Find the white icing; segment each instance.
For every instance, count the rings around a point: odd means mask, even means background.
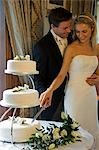
[[[37,90],[32,89],[22,90],[24,91],[13,92],[13,89],[7,89],[9,90],[5,90],[3,93],[3,101],[2,99],[3,103],[4,103],[9,105],[18,107],[19,105],[19,107],[24,106],[24,107],[26,106],[30,107],[28,106],[32,107],[30,106],[35,106],[39,105],[39,94]]]
[[[31,60],[8,60],[7,63],[7,71],[14,72],[20,72],[24,73],[25,72],[34,72],[35,74],[36,70],[36,62]]]
[[[36,131],[37,128],[40,129],[40,125],[39,121],[36,120],[32,123],[31,124],[32,119],[28,118],[22,118],[26,121],[25,124],[14,123],[13,126],[13,142],[24,142],[28,141],[32,134],[36,133],[37,129]],[[11,126],[12,122],[11,119],[6,119],[8,120],[5,120],[1,122],[0,123],[0,140],[3,141],[11,142],[12,139],[11,134]]]

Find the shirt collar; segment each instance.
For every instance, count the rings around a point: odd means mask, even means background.
[[[65,38],[65,39],[58,36],[53,30],[52,28],[51,30],[50,30],[56,42],[62,41],[63,42],[67,41],[67,38]]]

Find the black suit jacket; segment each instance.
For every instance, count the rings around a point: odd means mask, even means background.
[[[47,89],[58,74],[61,68],[63,60],[62,56],[57,44],[54,39],[52,33],[50,31],[39,41],[38,41],[34,47],[32,52],[33,56],[33,61],[34,59],[37,63],[37,69],[39,72],[39,74],[38,75],[34,75],[34,79],[35,87],[39,92],[40,94]],[[48,108],[44,111],[43,112],[41,116],[41,119],[52,120],[60,121],[60,114],[63,109],[64,91],[65,86],[66,82],[66,78],[63,83],[61,85],[53,94],[52,103],[51,107]],[[70,44],[70,39],[69,42]]]

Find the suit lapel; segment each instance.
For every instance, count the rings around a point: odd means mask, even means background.
[[[53,54],[54,55],[59,59],[63,59],[59,48],[51,32],[49,30],[48,36],[49,34],[50,47],[51,49]],[[51,44],[52,44],[52,48],[51,48]]]

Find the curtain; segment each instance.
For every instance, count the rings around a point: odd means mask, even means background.
[[[53,3],[50,2],[50,0],[44,0],[42,3],[43,7],[43,11],[41,12],[43,12],[44,24],[44,34],[46,34],[48,32],[49,28],[48,17],[47,19],[48,14],[51,9],[57,7],[61,7],[59,6],[63,7],[71,12],[72,12],[73,16],[73,18],[74,18],[83,12],[87,12],[85,11],[89,12],[96,17],[96,12],[97,14],[96,9],[96,0],[61,0],[63,1],[63,5],[56,5],[57,0],[54,0],[52,1]]]
[[[43,21],[42,16],[41,10],[42,12],[41,1],[37,0],[3,0],[3,3],[5,15],[6,20],[9,33],[11,46],[12,50],[12,57],[14,57],[17,55],[24,55],[28,54],[32,57],[31,55],[32,45],[33,44],[42,37],[42,31],[43,24],[42,26]],[[29,117],[30,115],[30,109],[20,109],[20,115],[22,116]],[[25,77],[20,77],[21,83],[26,82],[28,83],[28,77],[26,76],[27,77],[23,76]],[[13,77],[12,79],[12,85],[13,83]],[[10,54],[10,53],[11,52],[7,53]],[[11,85],[11,80],[10,83]]]
[[[65,2],[65,6],[63,7],[69,10],[73,13],[73,16],[76,16],[83,12],[87,12],[86,11],[91,13],[91,14],[95,16],[96,14],[96,0],[64,0]]]

